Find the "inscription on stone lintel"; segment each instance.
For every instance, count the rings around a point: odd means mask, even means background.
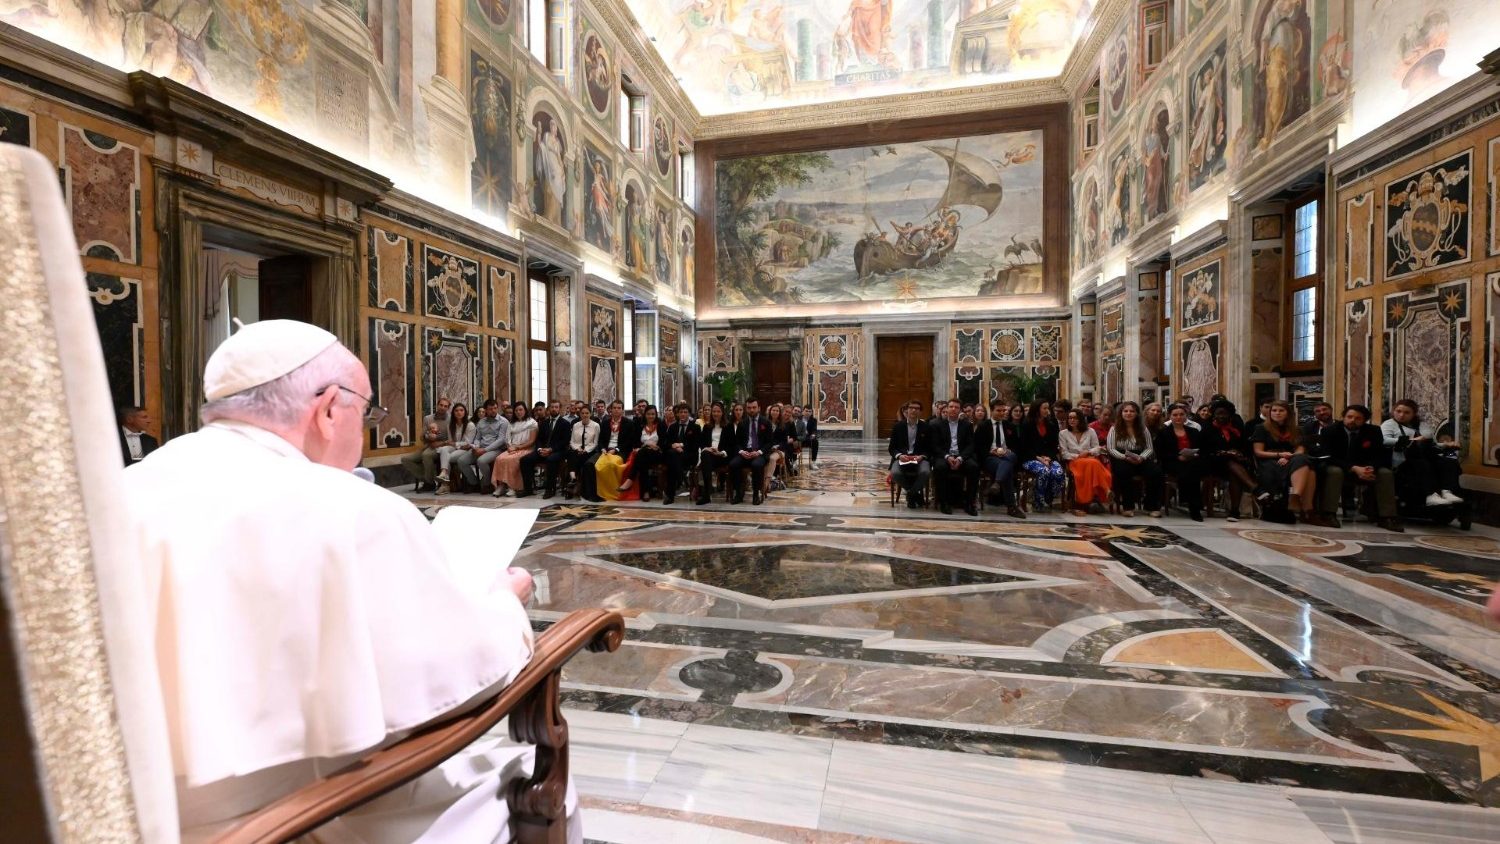
[[[283,206],[297,208],[309,214],[317,214],[319,210],[319,197],[311,192],[274,180],[262,175],[225,162],[215,161],[214,172],[224,185],[242,189],[260,198]]]

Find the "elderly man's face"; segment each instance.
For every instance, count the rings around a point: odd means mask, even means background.
[[[318,399],[320,411],[314,416],[313,424],[304,441],[303,450],[309,459],[320,464],[348,471],[352,470],[360,463],[367,426],[365,421],[366,401],[359,396],[369,396],[372,392],[368,374],[350,354],[352,365],[342,384],[349,392],[336,389],[332,391],[333,400],[326,413],[321,411],[324,392]]]

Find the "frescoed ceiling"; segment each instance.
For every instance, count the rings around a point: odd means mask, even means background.
[[[626,0],[629,8],[699,112],[706,116],[1050,76],[1059,74],[1094,8],[1096,0]]]

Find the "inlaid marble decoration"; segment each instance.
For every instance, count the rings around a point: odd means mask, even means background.
[[[107,378],[114,406],[140,406],[144,404],[144,350],[143,303],[140,280],[92,271],[85,276],[104,359]]]
[[[494,398],[503,402],[524,400],[528,397],[516,393],[515,365],[515,341],[509,338],[489,337],[489,372],[487,383],[489,390],[488,398]]]
[[[506,331],[515,330],[517,302],[516,298],[518,266],[509,264],[499,265],[491,264],[486,266],[488,271],[488,288],[486,292],[486,300],[488,311],[487,323],[490,328]]]
[[[665,366],[678,364],[679,360],[681,339],[680,328],[675,324],[662,319],[659,330],[659,356],[661,363]]]
[[[1488,190],[1490,199],[1488,209],[1489,255],[1500,255],[1500,137],[1489,140],[1487,160],[1489,165]]]
[[[1251,366],[1255,371],[1270,372],[1281,363],[1283,249],[1279,246],[1251,249],[1251,329],[1249,339]]]
[[[990,331],[990,361],[1012,361],[1024,359],[1026,350],[1024,330],[1019,328],[1001,328]]]
[[[574,305],[573,291],[574,287],[571,277],[561,276],[551,280],[553,318],[552,325],[553,337],[550,374],[552,385],[552,396],[564,401],[576,398],[573,383],[573,365],[574,355],[571,316]]]
[[[139,149],[100,133],[63,124],[59,126],[60,156],[63,185],[80,251],[84,255],[137,264],[140,233],[139,209],[141,178]]]
[[[1358,404],[1369,406],[1371,402],[1371,357],[1373,353],[1373,324],[1370,300],[1357,300],[1346,303],[1344,339],[1345,349],[1345,370],[1344,374],[1345,404]]]
[[[595,348],[612,351],[618,349],[618,313],[614,308],[590,301],[588,310],[589,316],[589,345]]]
[[[845,365],[849,363],[850,351],[850,344],[848,335],[821,335],[818,339],[818,361],[820,365],[831,366]]]
[[[366,233],[368,270],[368,306],[403,313],[411,313],[413,304],[414,272],[414,245],[408,237],[385,230],[376,226],[369,226]]]
[[[1370,285],[1373,281],[1371,271],[1374,264],[1374,191],[1368,191],[1345,201],[1345,285],[1347,290]]]
[[[469,112],[475,147],[475,157],[471,165],[471,191],[474,208],[494,216],[506,216],[514,195],[514,99],[512,82],[496,65],[475,51],[470,56],[470,85]]]
[[[589,375],[590,381],[589,402],[603,401],[607,404],[620,397],[619,388],[620,367],[618,361],[615,357],[591,355],[589,359]]]
[[[1158,293],[1149,293],[1138,296],[1137,319],[1139,330],[1141,353],[1139,363],[1138,376],[1141,381],[1153,381],[1158,375],[1158,362],[1160,354],[1155,351],[1161,347],[1161,301]]]
[[[1219,370],[1220,336],[1216,333],[1205,336],[1188,339],[1181,342],[1180,376],[1182,385],[1181,394],[1197,397],[1209,397],[1221,392]]]
[[[1387,413],[1396,400],[1405,398],[1417,402],[1423,419],[1442,432],[1446,429],[1462,444],[1466,442],[1468,382],[1469,366],[1465,351],[1469,327],[1469,284],[1466,279],[1434,288],[1388,295],[1383,299],[1385,332],[1383,369],[1385,390],[1383,413]]]
[[[461,322],[478,323],[479,263],[472,259],[447,252],[424,243],[423,254],[425,312],[427,315]]]
[[[1124,302],[1122,294],[1101,303],[1099,319],[1102,331],[1100,348],[1102,353],[1107,356],[1121,352],[1124,346],[1123,315]]]
[[[0,143],[9,143],[29,147],[35,147],[34,128],[34,121],[31,115],[25,112],[8,108],[0,107]]]
[[[1485,280],[1485,288],[1488,301],[1486,311],[1487,316],[1483,368],[1483,415],[1484,423],[1482,459],[1485,465],[1500,465],[1500,272],[1489,274]]]
[[[820,423],[841,424],[851,421],[850,398],[850,371],[842,370],[818,370],[817,393],[818,401],[815,409]]]
[[[1385,188],[1385,269],[1387,281],[1446,266],[1467,262],[1470,258],[1470,214],[1473,150],[1469,149],[1443,161],[1388,183]]]
[[[481,335],[470,333],[451,333],[436,327],[423,327],[424,348],[423,353],[424,393],[424,407],[433,408],[438,397],[447,397],[455,403],[462,402],[471,408],[483,404]]]
[[[730,335],[708,335],[704,341],[704,365],[707,370],[732,369],[736,367],[736,358],[734,337]]]
[[[1192,71],[1187,80],[1189,111],[1187,172],[1189,191],[1196,190],[1224,169],[1228,139],[1228,113],[1226,105],[1226,45],[1221,43]]]
[[[1081,320],[1079,324],[1080,334],[1080,358],[1079,362],[1081,383],[1085,385],[1094,385],[1096,377],[1098,353],[1097,332],[1097,319],[1090,318]]]
[[[955,334],[957,353],[957,360],[961,362],[977,362],[982,359],[985,340],[985,333],[983,329],[964,330],[959,328]]]
[[[1062,338],[1063,330],[1061,325],[1037,325],[1031,329],[1031,338],[1032,342],[1031,357],[1033,361],[1041,362],[1048,361],[1058,361],[1062,359]]]
[[[1100,385],[1102,401],[1109,404],[1125,400],[1124,365],[1124,355],[1110,355],[1104,357],[1102,361],[1102,380]]]
[[[1222,261],[1216,260],[1182,275],[1182,329],[1186,330],[1217,323],[1220,319]],[[1195,396],[1199,393],[1188,393]]]
[[[977,366],[960,366],[954,372],[955,383],[957,388],[955,395],[961,403],[976,403],[982,400],[982,387],[984,370]]]
[[[389,411],[379,427],[370,429],[370,449],[401,448],[415,441],[416,399],[415,333],[413,324],[371,317],[368,321],[368,342],[369,374],[373,391],[372,399]]]
[[[1321,380],[1291,380],[1286,383],[1287,400],[1293,405],[1299,424],[1304,425],[1314,420],[1313,406],[1325,399],[1325,383]]]

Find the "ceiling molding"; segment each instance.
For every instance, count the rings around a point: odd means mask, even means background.
[[[589,0],[589,5],[631,60],[646,78],[635,82],[644,82],[656,96],[666,100],[668,106],[686,126],[690,136],[696,141],[703,118],[691,101],[660,54],[651,43],[624,0]]]
[[[1098,65],[1098,59],[1106,42],[1115,32],[1128,13],[1135,5],[1135,0],[1099,0],[1086,31],[1074,47],[1058,78],[1059,82],[1066,91],[1072,92],[1081,91],[1088,83],[1090,75]]]
[[[1054,76],[981,86],[932,91],[916,91],[885,96],[703,117],[700,122],[696,141],[780,132],[797,131],[867,123],[874,123],[979,111],[998,111],[1011,108],[1067,101],[1067,92]]]

